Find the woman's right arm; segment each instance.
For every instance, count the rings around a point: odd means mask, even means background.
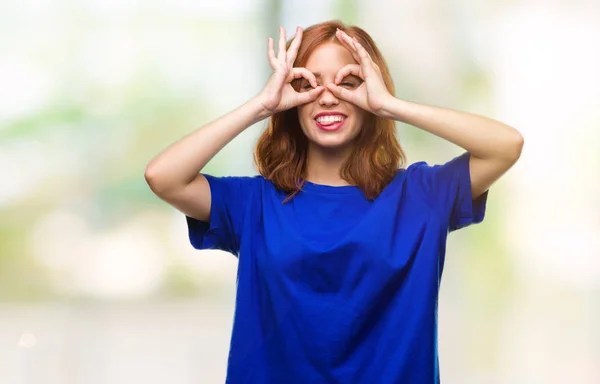
[[[163,151],[148,164],[144,176],[151,189],[156,195],[188,216],[208,223],[211,207],[211,198],[210,187],[207,180],[200,172],[209,161],[228,143],[245,129],[271,115],[315,100],[325,88],[317,85],[315,76],[304,68],[292,68],[302,37],[302,30],[298,27],[296,35],[289,48],[286,51],[285,31],[280,27],[278,53],[275,57],[273,40],[269,37],[268,56],[273,73],[263,90],[257,96],[231,112],[189,134]],[[306,79],[315,87],[308,92],[296,92],[291,85],[291,81],[302,77]]]
[[[269,116],[258,98],[254,98],[231,112],[191,133],[167,148],[152,160],[147,166],[144,176],[151,189],[156,195],[188,216],[204,221],[208,221],[211,201],[210,188],[205,177],[199,172],[223,147],[244,130],[253,124]]]

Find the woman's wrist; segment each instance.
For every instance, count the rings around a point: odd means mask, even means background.
[[[406,102],[391,95],[384,101],[383,105],[378,114],[381,117],[398,121],[402,121],[402,112],[405,108]]]
[[[253,117],[253,123],[256,123],[268,118],[273,114],[265,108],[260,97],[256,96],[246,102],[246,106],[250,112]]]

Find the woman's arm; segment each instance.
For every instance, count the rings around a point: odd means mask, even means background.
[[[460,146],[470,153],[470,173],[473,200],[481,195],[519,159],[523,145],[523,138],[517,130],[494,120],[477,115],[436,107],[423,105],[398,99],[390,94],[383,81],[380,69],[360,43],[343,32],[338,30],[337,37],[350,51],[357,63],[342,68],[336,77],[335,84],[327,84],[326,87],[337,96],[379,116],[400,121],[427,131]],[[353,74],[363,79],[363,84],[355,90],[349,90],[337,85],[347,74]]]
[[[146,168],[144,176],[152,191],[159,197],[189,216],[200,220],[207,221],[210,213],[210,189],[208,183],[203,175],[199,174],[200,170],[231,140],[248,127],[266,117],[264,110],[259,100],[253,99],[233,111],[191,133],[170,146],[150,161]]]
[[[489,118],[473,114],[437,107],[429,106],[392,98],[384,106],[380,115],[412,125],[449,141],[463,148],[471,154],[470,167],[472,194],[474,199],[482,194],[517,161],[520,156],[524,141],[522,135],[514,128]]]
[[[207,222],[210,216],[211,200],[210,187],[205,177],[199,173],[204,167],[223,147],[244,130],[253,124],[271,115],[315,100],[324,88],[318,87],[314,75],[303,68],[292,68],[302,37],[302,31],[299,27],[294,39],[286,51],[285,30],[280,27],[278,53],[275,57],[274,41],[269,37],[268,56],[273,73],[263,90],[255,97],[233,111],[193,132],[164,150],[147,165],[144,176],[152,191],[162,199],[189,216]],[[293,79],[305,77],[315,88],[308,92],[297,93],[290,84]]]

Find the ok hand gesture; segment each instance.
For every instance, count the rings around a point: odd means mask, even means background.
[[[269,115],[284,111],[300,105],[314,101],[321,93],[325,89],[321,86],[317,86],[317,82],[315,77],[311,72],[304,68],[294,68],[293,66],[302,38],[302,29],[298,26],[295,37],[286,52],[286,36],[284,28],[279,26],[279,39],[277,56],[275,55],[273,38],[269,38],[268,43],[268,57],[273,73],[264,88],[258,96],[263,107]],[[313,88],[308,92],[298,92],[292,87],[291,82],[299,78],[303,78],[309,81]]]
[[[327,84],[326,87],[337,97],[352,103],[365,110],[376,115],[385,117],[384,108],[390,100],[394,98],[388,90],[385,84],[379,67],[372,59],[369,54],[356,38],[352,38],[342,31],[338,29],[336,36],[341,43],[350,51],[353,57],[358,63],[345,66],[337,73],[333,84]],[[364,81],[358,88],[352,90],[339,86],[340,82],[348,75],[353,75],[358,77]]]

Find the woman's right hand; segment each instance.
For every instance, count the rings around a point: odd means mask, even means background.
[[[325,88],[318,85],[315,76],[305,68],[294,68],[293,66],[302,38],[302,29],[298,27],[294,38],[288,50],[286,52],[286,36],[284,28],[280,26],[279,29],[280,34],[279,39],[277,56],[275,56],[273,39],[269,37],[268,44],[268,57],[273,73],[265,86],[258,96],[267,116],[280,112],[314,101],[321,93]],[[298,92],[292,87],[291,82],[295,79],[304,78],[311,84],[312,88],[306,92]]]

